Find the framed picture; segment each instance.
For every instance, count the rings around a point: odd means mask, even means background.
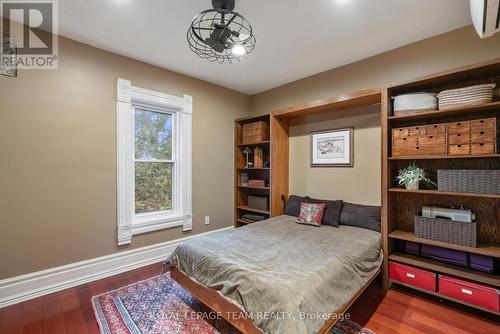
[[[345,128],[311,133],[311,167],[353,167],[353,128]]]

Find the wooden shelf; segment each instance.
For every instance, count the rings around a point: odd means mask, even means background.
[[[246,168],[242,167],[244,168],[237,168],[238,170],[243,171],[245,170],[250,171],[265,170],[270,170],[270,168],[262,167],[264,168]]]
[[[414,233],[400,230],[396,230],[389,234],[390,238],[408,241],[435,246],[452,249],[463,251],[470,253],[483,255],[495,257],[500,259],[500,247],[492,245],[480,245],[476,248],[443,242],[420,238],[416,237]]]
[[[237,221],[238,223],[246,225],[255,223],[256,222],[245,219],[237,219]]]
[[[246,206],[238,206],[237,209],[246,211],[258,213],[270,215],[270,211],[269,210],[265,210],[257,209]]]
[[[468,115],[489,112],[500,111],[500,101],[476,106],[474,106],[445,110],[424,112],[416,114],[411,115],[399,116],[391,116],[387,118],[390,120],[398,120],[396,121],[405,120],[412,120],[429,119],[455,115],[468,114]]]
[[[270,141],[263,141],[261,142],[254,143],[248,144],[239,144],[236,146],[241,147],[247,147],[262,146],[269,145],[270,143]]]
[[[500,287],[500,276],[481,272],[466,268],[464,268],[441,262],[428,259],[413,255],[400,252],[395,252],[389,256],[389,260],[433,271],[466,279],[491,285],[496,287]]]
[[[273,116],[283,119],[288,119],[310,115],[325,112],[330,112],[371,105],[380,104],[381,100],[381,89],[377,88],[378,89],[371,89],[353,92],[348,94],[341,95],[333,98],[319,100],[303,105],[295,106],[273,111]]]
[[[435,292],[419,288],[397,281],[391,279],[389,282],[392,284],[398,284],[402,286],[432,295],[441,298],[448,300],[467,306],[481,310],[485,312],[491,313],[498,316],[500,313],[497,312],[483,307],[462,301],[442,294],[438,292]]]
[[[389,190],[390,192],[407,193],[421,194],[432,195],[450,196],[467,197],[477,197],[481,198],[500,199],[500,195],[496,194],[485,194],[475,193],[453,192],[444,192],[436,190],[428,190],[424,189],[414,190],[410,190],[402,188],[390,188]]]
[[[484,155],[478,155],[456,156],[423,156],[425,155],[419,156],[410,156],[392,157],[388,157],[388,160],[423,160],[454,159],[472,159],[493,158],[500,158],[500,154],[488,154]]]
[[[244,189],[251,189],[266,190],[270,190],[270,187],[263,187],[247,186],[239,185],[236,187]]]

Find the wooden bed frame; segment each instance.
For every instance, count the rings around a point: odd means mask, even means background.
[[[291,107],[273,111],[269,114],[271,126],[270,136],[271,156],[272,165],[271,180],[271,205],[270,216],[277,216],[283,214],[283,197],[288,197],[288,143],[289,139],[288,128],[288,120],[294,118],[320,113],[337,111],[364,106],[374,105],[382,102],[382,92],[380,88],[372,89],[354,92],[332,98],[312,102],[308,104]],[[244,334],[263,334],[261,330],[257,328],[251,319],[237,306],[214,290],[199,284],[173,266],[169,268],[172,278],[189,291],[211,309],[216,312]],[[345,313],[349,308],[381,272],[384,290],[388,289],[387,258],[387,226],[382,218],[381,231],[381,246],[384,256],[384,260],[378,270],[369,280],[348,302],[334,313],[338,315]],[[317,334],[328,334],[338,320],[336,316],[328,320]],[[239,148],[238,133],[236,130],[236,156],[238,157]],[[236,158],[235,163],[236,170],[243,165],[241,161]],[[238,201],[236,198],[235,216],[237,219],[238,215]],[[245,121],[249,118],[236,120],[236,129],[238,128],[238,121]],[[382,205],[382,217],[386,216]],[[281,169],[280,174],[273,171]],[[238,185],[238,177],[234,183]],[[236,220],[235,227],[239,226]]]
[[[263,334],[263,332],[255,326],[253,322],[238,306],[219,294],[216,290],[208,288],[194,281],[188,276],[179,270],[174,266],[170,266],[171,277],[187,290],[195,296],[207,306],[226,320],[244,334]],[[380,267],[377,271],[361,289],[345,304],[339,309],[334,314],[344,314],[357,299],[381,272]],[[317,334],[328,334],[339,319],[333,317],[328,320]]]

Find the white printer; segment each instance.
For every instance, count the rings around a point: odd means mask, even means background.
[[[456,221],[464,222],[468,222],[470,223],[475,221],[475,214],[471,210],[467,209],[456,209],[448,208],[432,207],[426,206],[422,208],[422,216],[428,218],[437,218],[448,219]]]

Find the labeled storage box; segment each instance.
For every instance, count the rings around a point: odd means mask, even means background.
[[[258,122],[247,123],[243,125],[243,131],[242,144],[251,144],[263,142],[269,140],[269,126],[267,122],[261,121],[256,121]]]
[[[437,170],[437,183],[439,191],[450,192],[464,192],[488,194],[500,194],[500,170]]]
[[[470,223],[438,218],[428,218],[417,215],[415,217],[415,235],[420,238],[438,241],[471,247],[477,247],[477,236],[476,223],[474,222]]]
[[[443,275],[439,275],[439,293],[455,299],[479,306],[493,311],[500,312],[500,291],[497,289],[479,284]]]
[[[436,291],[437,277],[435,273],[394,262],[389,262],[389,273],[390,279],[396,281],[419,288],[434,292]]]

